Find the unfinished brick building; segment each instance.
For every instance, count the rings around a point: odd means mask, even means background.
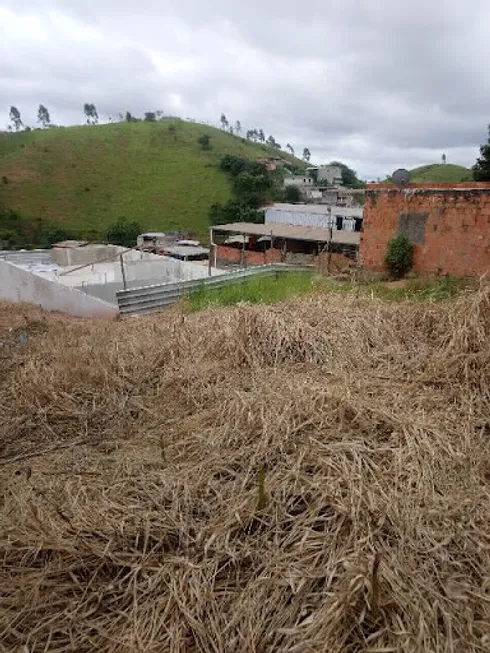
[[[388,242],[397,233],[406,233],[414,245],[414,270],[421,273],[434,274],[450,274],[460,276],[479,276],[490,272],[490,183],[467,182],[455,184],[439,183],[413,184],[400,188],[387,184],[368,184],[366,191],[363,229],[360,246],[360,262],[366,270],[382,270]]]

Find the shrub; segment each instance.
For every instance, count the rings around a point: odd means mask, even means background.
[[[203,134],[197,140],[197,141],[201,146],[203,150],[207,150],[211,149],[211,145],[210,144],[211,138],[209,135]]]
[[[291,185],[286,187],[284,191],[284,195],[285,201],[291,203],[300,202],[302,198],[301,192],[298,186]]]
[[[243,222],[264,223],[264,213],[247,203],[235,200],[231,200],[225,204],[214,204],[210,207],[209,218],[211,225],[218,225],[233,222]]]
[[[135,247],[138,235],[142,232],[140,225],[136,221],[129,222],[124,219],[121,219],[111,225],[110,225],[107,231],[106,236],[108,242],[117,245],[125,247]]]
[[[2,181],[4,185],[5,183],[5,185],[9,183],[8,180],[7,176],[3,175],[5,176],[2,176]]]
[[[47,235],[47,240],[50,245],[55,243],[73,239],[75,238],[75,234],[68,229],[61,227],[55,227],[49,231]]]
[[[411,269],[413,261],[413,245],[407,236],[403,234],[399,234],[389,241],[387,251],[385,258],[385,264],[393,278],[399,279],[406,275],[409,270]]]

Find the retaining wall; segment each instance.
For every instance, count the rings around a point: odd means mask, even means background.
[[[490,272],[490,183],[470,183],[454,184],[410,184],[402,189],[386,184],[369,184],[366,190],[363,231],[361,235],[360,252],[361,265],[368,270],[382,270],[389,240],[398,233],[406,233],[414,245],[414,271],[431,274],[451,274],[459,276],[479,276]]]
[[[76,289],[67,287],[39,276],[0,259],[0,300],[15,302],[25,302],[37,305],[48,311],[57,311],[78,317],[113,317],[118,315],[117,307],[94,297],[88,296]]]

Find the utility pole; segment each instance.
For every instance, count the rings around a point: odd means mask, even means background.
[[[127,288],[127,284],[125,272],[123,259],[123,255],[121,253],[119,257],[120,258],[121,274],[122,272],[123,287],[125,291]]]

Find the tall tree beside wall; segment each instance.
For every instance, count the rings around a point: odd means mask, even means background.
[[[488,128],[489,137],[487,142],[480,147],[480,155],[472,169],[475,181],[490,181],[490,124]]]

